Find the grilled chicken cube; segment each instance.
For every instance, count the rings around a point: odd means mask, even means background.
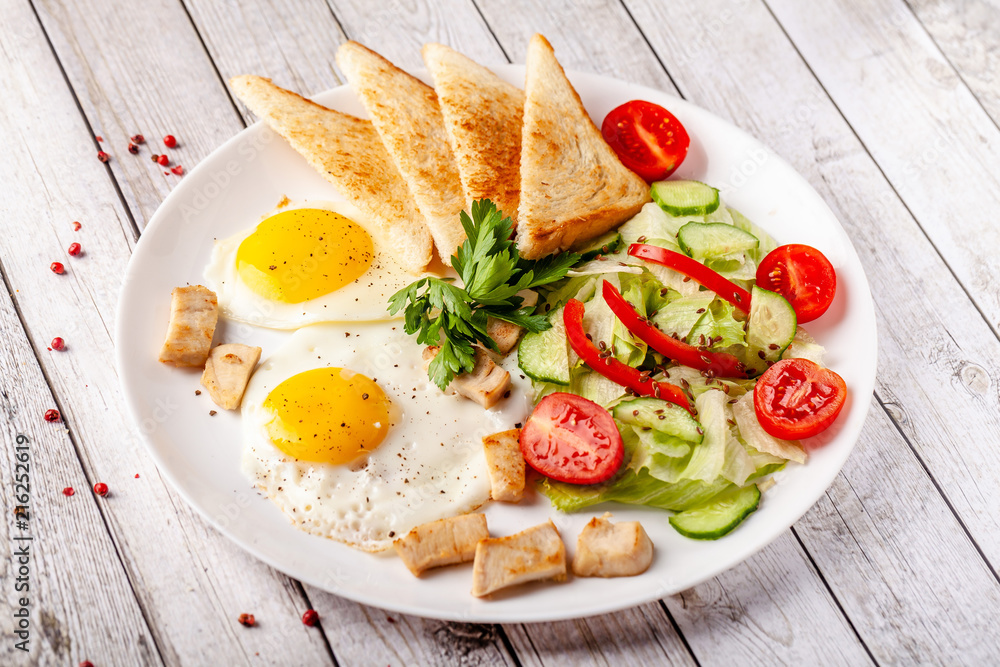
[[[521,452],[519,443],[520,429],[513,429],[484,437],[483,441],[491,486],[491,496],[493,500],[508,502],[518,502],[522,499],[525,483],[525,461]]]
[[[449,390],[471,399],[479,403],[485,408],[491,408],[503,397],[510,387],[510,374],[495,363],[483,349],[476,345],[475,352],[475,365],[473,371],[456,376],[449,386]],[[432,345],[424,350],[423,354],[424,362],[429,363],[436,356],[440,348]]]
[[[565,547],[554,524],[550,521],[510,536],[485,539],[479,542],[475,552],[472,595],[482,597],[503,588],[532,581],[549,579],[564,580],[566,575],[566,560]]]
[[[218,305],[215,293],[201,285],[174,288],[172,292],[171,312],[166,339],[159,355],[159,361],[181,367],[203,367],[208,358],[218,318]]]
[[[501,320],[489,317],[487,321],[486,333],[496,342],[500,355],[506,355],[515,347],[524,331],[523,327]],[[538,293],[532,290],[523,290],[517,293],[522,299],[522,307],[532,307],[537,303]]]
[[[653,545],[645,531],[639,522],[622,522],[615,524],[608,520],[609,513],[600,518],[595,517],[584,527],[578,538],[576,553],[572,565],[573,572],[578,576],[591,577],[606,577],[633,576],[646,572],[652,560]]]
[[[235,410],[240,406],[244,392],[261,354],[261,348],[240,344],[222,344],[212,349],[206,362],[201,384],[207,389],[213,401],[222,409]]]
[[[471,561],[475,555],[477,542],[489,537],[485,514],[476,513],[441,519],[423,524],[413,529],[405,536],[394,541],[396,552],[410,571],[416,576],[431,568],[457,563]]]

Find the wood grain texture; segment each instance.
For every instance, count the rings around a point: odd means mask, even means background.
[[[1000,280],[997,276],[995,250],[1000,244],[1000,227],[994,223],[1000,199],[1000,129],[959,76],[902,0],[851,0],[811,3],[807,10],[801,3],[773,0],[770,7],[810,67],[948,265],[996,332],[1000,332]],[[949,183],[945,197],[940,184]]]
[[[102,516],[102,506],[115,501],[114,494],[103,499],[91,493],[92,482],[84,472],[65,424],[45,422],[42,415],[57,404],[46,383],[6,288],[0,298],[0,335],[5,343],[0,350],[0,411],[3,415],[0,498],[3,515],[0,552],[0,579],[4,584],[0,622],[0,664],[76,664],[88,658],[110,665],[161,665],[160,657]],[[16,476],[26,475],[29,497],[25,531],[15,525],[14,512],[23,489],[15,489]],[[21,598],[29,600],[27,637],[15,635]],[[17,444],[27,443],[29,458],[25,467],[16,468]],[[28,549],[27,572],[21,571],[22,544]],[[0,71],[0,83],[6,91],[12,90],[5,71]],[[0,43],[0,53],[11,47],[8,35]],[[76,490],[70,498],[62,493],[66,486]],[[16,646],[27,638],[25,653]]]
[[[992,0],[906,0],[909,6],[940,50],[996,123],[1000,123],[1000,4]]]
[[[227,662],[256,654],[272,663],[329,661],[323,636],[298,622],[306,603],[291,581],[252,559],[210,528],[164,485],[140,442],[141,429],[132,425],[120,393],[114,366],[112,332],[117,294],[134,239],[107,168],[95,159],[96,146],[28,6],[14,6],[8,11],[19,12],[24,39],[3,70],[5,97],[12,105],[0,119],[0,135],[20,159],[0,161],[5,194],[0,206],[0,255],[17,304],[77,444],[87,478],[107,482],[113,493],[101,502],[105,520],[164,661],[170,663]],[[241,611],[255,613],[262,624],[251,633],[235,621]],[[92,572],[88,553],[64,564],[68,571]],[[66,339],[66,351],[48,353],[45,346],[56,334]],[[72,240],[83,244],[83,255],[71,259],[64,251]],[[161,418],[168,419],[177,397],[163,396]],[[66,263],[67,273],[58,277],[47,268],[55,258]],[[296,657],[290,657],[285,647],[287,641],[296,643]],[[71,230],[74,219],[83,223],[79,233]],[[216,94],[228,104],[223,91],[217,86]],[[80,82],[96,89],[98,81]],[[130,655],[124,644],[117,653]],[[81,633],[73,637],[86,645]],[[45,393],[44,383],[34,391]]]
[[[699,26],[708,26],[712,17],[728,16],[695,57],[678,63],[670,72],[692,101],[733,118],[790,161],[820,191],[849,232],[870,280],[879,322],[879,366],[877,391],[886,404],[884,416],[872,415],[861,441],[876,441],[890,450],[894,463],[855,467],[856,453],[848,463],[854,487],[865,487],[872,503],[876,498],[919,516],[925,505],[940,509],[937,492],[920,462],[905,450],[910,442],[981,546],[995,540],[996,486],[992,451],[998,408],[991,378],[997,376],[998,341],[970,302],[954,296],[963,291],[853,133],[802,62],[767,9],[754,1],[726,14],[731,5],[693,2],[671,7],[670,17],[678,34],[650,34],[650,41],[666,63],[690,43],[679,36],[698,36]],[[953,628],[949,611],[928,602],[947,597],[954,587],[981,589],[989,602],[997,585],[992,572],[984,567],[953,518],[937,529],[927,524],[920,538],[897,533],[905,524],[882,514],[876,531],[865,530],[870,519],[833,499],[834,508],[827,511],[848,525],[839,534],[867,535],[865,551],[879,550],[887,557],[874,568],[885,571],[885,587],[876,599],[899,605],[892,614],[918,614],[924,622],[948,625],[937,636],[962,635],[967,624],[976,624],[977,606],[963,605]],[[909,578],[888,575],[911,568],[909,546],[916,539],[925,552],[944,554],[960,548],[968,565],[946,582],[928,565],[919,577],[931,589],[915,590]],[[908,651],[880,614],[848,609],[849,617],[870,648],[883,644],[903,662]],[[869,596],[872,575],[852,568],[822,569],[838,599]],[[652,3],[628,3],[641,26],[665,20],[667,16]],[[836,534],[837,525],[807,518],[812,536]],[[835,543],[808,541],[809,551],[818,563],[823,551],[840,549]],[[887,474],[908,489],[905,493],[882,491]],[[938,660],[947,661],[948,651],[966,650],[959,641],[936,649]],[[764,69],[739,55],[752,52],[772,66]],[[706,68],[715,74],[710,80],[700,73]],[[877,214],[871,202],[885,202]]]

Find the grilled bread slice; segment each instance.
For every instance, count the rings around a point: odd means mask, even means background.
[[[501,79],[491,71],[446,46],[430,43],[422,47],[423,58],[433,78],[450,143],[458,166],[467,206],[477,199],[490,198],[504,214],[516,221],[519,201],[521,140],[524,92]]]
[[[432,259],[433,243],[427,225],[403,179],[386,152],[378,135],[371,122],[324,107],[275,85],[267,78],[244,75],[230,79],[230,87],[249,109],[289,142],[310,164],[377,225],[382,244],[401,266],[413,273],[420,273]]]
[[[541,35],[535,34],[531,40],[528,51],[525,91],[526,96],[522,136],[520,204],[518,218],[517,247],[522,257],[535,259],[564,250],[604,233],[637,213],[650,198],[648,184],[622,164],[591,119],[555,57],[552,45]]]
[[[465,204],[459,172],[449,143],[437,97],[433,89],[397,67],[378,54],[355,42],[349,41],[340,46],[337,53],[337,61],[368,113],[389,155],[404,178],[420,210],[424,215],[441,259],[448,265],[452,255],[466,237],[459,216]]]

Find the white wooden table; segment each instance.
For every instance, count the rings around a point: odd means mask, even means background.
[[[473,0],[369,2],[365,0],[141,0],[0,0],[0,293],[3,523],[0,529],[0,664],[32,664],[390,664],[998,664],[1000,653],[1000,112],[1000,4],[995,0],[640,0],[572,2]],[[819,191],[846,227],[866,267],[879,319],[879,376],[867,423],[849,463],[817,506],[764,551],[715,579],[667,599],[607,616],[549,624],[467,625],[407,617],[356,604],[291,580],[245,554],[196,515],[159,476],[123,406],[113,361],[113,319],[124,268],[146,222],[179,178],[125,152],[130,135],[142,132],[145,157],[168,132],[180,138],[179,162],[190,168],[249,121],[223,84],[231,75],[257,72],[297,91],[316,92],[341,84],[333,53],[346,38],[364,42],[404,67],[421,68],[419,47],[429,40],[448,44],[484,63],[521,62],[531,33],[547,34],[565,67],[611,75],[680,95],[748,130],[792,164]],[[16,649],[19,602],[14,480],[19,433],[31,440],[30,652]],[[298,618],[307,607],[319,610],[322,628],[307,628]],[[241,612],[254,613],[259,626],[246,629],[236,621]],[[58,407],[65,422],[46,423],[43,412]],[[89,489],[102,480],[112,494],[99,499]],[[65,351],[48,350],[54,335],[66,339]],[[85,248],[81,257],[65,256],[74,240]],[[48,270],[56,259],[68,267],[61,277]],[[99,148],[113,155],[106,165],[94,158]]]

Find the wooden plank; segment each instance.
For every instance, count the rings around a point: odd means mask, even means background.
[[[0,120],[0,135],[18,159],[0,162],[6,197],[0,203],[0,256],[35,349],[42,351],[42,363],[76,440],[87,478],[107,482],[113,495],[102,501],[105,519],[164,660],[169,663],[230,663],[256,654],[274,664],[323,663],[331,660],[322,634],[299,623],[305,602],[296,585],[242,552],[209,527],[163,484],[140,441],[140,430],[132,426],[118,388],[111,335],[118,290],[133,241],[131,227],[105,166],[95,160],[95,144],[28,5],[7,1],[4,15],[20,25],[16,53],[5,60],[2,86],[10,106]],[[116,34],[126,43],[117,47],[132,59],[132,70],[117,70],[112,81],[78,81],[76,91],[141,85],[141,78],[155,68],[148,56],[162,57],[149,35],[90,24],[89,15],[129,23],[128,11],[156,14],[162,6],[118,7],[114,12],[79,4],[65,10],[65,26],[94,35]],[[125,120],[114,120],[113,109],[122,110],[122,118],[136,119],[143,111],[117,98],[98,115],[123,128]],[[51,565],[59,572],[92,572],[92,554]],[[178,26],[171,26],[169,14],[160,17],[157,33],[173,38],[190,26],[182,11]],[[108,71],[96,55],[83,66],[71,48],[65,53],[79,71]],[[236,623],[239,612],[255,613],[260,626],[251,630]],[[67,349],[60,353],[44,350],[54,335],[65,337]],[[85,254],[69,259],[64,252],[71,241],[80,241]],[[67,274],[58,277],[47,268],[57,258],[67,265]],[[167,419],[177,397],[163,396],[163,419]],[[105,628],[93,633],[73,633],[70,638],[85,645],[84,635],[111,632]],[[214,90],[222,109],[230,104],[219,86]],[[242,125],[229,105],[230,125]],[[81,220],[82,229],[75,233],[69,224]],[[121,163],[134,159],[125,152]]]
[[[518,658],[522,665],[575,667],[583,665],[698,665],[673,627],[665,624],[663,608],[656,602],[630,609],[588,618],[540,624],[504,625],[511,642],[517,650]]]
[[[908,654],[900,634],[906,627],[888,627],[883,615],[918,614],[926,625],[939,624],[934,637],[962,636],[970,623],[975,628],[980,611],[973,603],[956,608],[959,620],[934,600],[948,599],[950,588],[981,590],[989,607],[998,584],[991,571],[980,567],[974,548],[951,519],[938,526],[919,521],[925,504],[936,511],[942,508],[922,468],[926,465],[980,545],[995,541],[998,481],[975,471],[991,469],[1000,408],[989,386],[998,371],[1000,348],[992,331],[962,294],[962,289],[871,159],[764,5],[748,2],[735,9],[727,3],[691,2],[672,4],[668,18],[678,31],[646,33],[664,63],[681,53],[670,73],[693,102],[732,118],[788,159],[823,195],[850,233],[870,280],[880,326],[878,392],[894,425],[874,414],[861,440],[891,449],[892,465],[849,465],[852,486],[865,489],[866,504],[882,505],[877,521],[879,534],[864,549],[881,551],[883,559],[874,566],[885,585],[872,590],[872,573],[848,567],[822,571],[869,647],[882,646]],[[813,536],[863,534],[870,520],[830,493],[837,517],[820,515],[820,505],[803,521]],[[930,565],[910,577],[924,582],[928,590],[913,590],[911,581],[894,573],[912,571],[910,543],[942,556],[958,549],[965,565],[946,582]],[[668,19],[664,10],[654,3],[628,3],[639,24],[647,27]],[[935,648],[925,659],[945,661],[969,648],[959,641]],[[809,540],[810,552],[817,562],[830,563],[820,552],[839,550],[834,543]],[[912,461],[902,448],[892,428],[899,428],[923,459]],[[890,514],[917,518],[913,534],[901,535],[909,519],[893,522]],[[885,487],[888,475],[909,489],[901,495]],[[869,607],[846,606],[848,601],[872,595]],[[871,202],[886,202],[877,211]],[[911,291],[923,287],[919,299]]]
[[[821,2],[805,7],[798,3],[779,0],[770,4],[772,11],[824,87],[945,261],[995,330],[1000,333],[1000,280],[995,269],[995,248],[1000,247],[1000,226],[994,224],[1000,198],[1000,129],[958,75],[902,0]],[[883,212],[883,201],[871,202],[877,217]]]
[[[1000,587],[957,521],[910,449],[904,447],[884,410],[875,404],[869,415],[869,425],[850,460],[827,494],[795,527],[829,582],[857,580],[859,585],[834,587],[839,599],[879,663],[904,664],[944,664],[957,659],[964,664],[987,664],[1000,655],[1000,629],[994,620],[1000,616]]]
[[[57,405],[23,330],[10,295],[5,287],[0,299],[0,338],[5,342],[0,351],[0,410],[3,414],[0,501],[3,512],[0,553],[4,581],[3,602],[4,613],[0,616],[0,663],[10,665],[33,664],[75,664],[89,658],[107,665],[162,664],[154,641],[102,517],[102,507],[117,501],[114,494],[102,499],[94,495],[65,424],[45,422],[43,414]],[[12,86],[6,71],[0,68],[0,82],[11,103],[19,90]],[[27,516],[16,519],[15,507],[23,504],[22,493],[28,493]],[[27,601],[27,627],[19,626],[22,597]],[[10,41],[0,39],[0,56],[10,57]],[[15,488],[16,475],[28,488]],[[76,491],[68,498],[62,492],[68,486]],[[17,142],[7,144],[12,151],[21,147]],[[20,57],[26,57],[26,50],[18,50]]]
[[[932,39],[995,122],[1000,124],[1000,4],[979,0],[963,0],[948,2],[925,0],[906,0],[908,4]]]

